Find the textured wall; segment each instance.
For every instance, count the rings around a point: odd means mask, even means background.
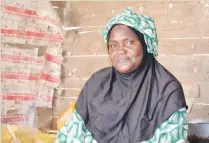
[[[89,77],[96,71],[106,66],[110,65],[105,44],[104,41],[98,32],[98,30],[102,30],[112,16],[123,11],[127,7],[131,7],[135,11],[152,17],[156,23],[159,40],[159,56],[157,57],[158,61],[162,64],[176,76],[180,80],[183,85],[189,107],[189,119],[191,120],[200,119],[209,120],[209,18],[208,14],[209,8],[209,2],[205,1],[145,1],[147,2],[139,1],[137,2],[67,2],[65,7],[58,9],[63,20],[63,25],[69,30],[65,32],[64,53],[65,60],[63,66],[62,84],[60,89],[56,93],[56,99],[54,105],[55,114],[59,115],[62,111],[68,107],[71,102],[76,100],[82,87]]]

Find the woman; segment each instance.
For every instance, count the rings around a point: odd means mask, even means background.
[[[187,122],[186,111],[187,107],[182,87],[178,80],[160,64],[156,61],[155,57],[157,54],[157,45],[158,41],[154,21],[149,17],[133,13],[130,9],[126,9],[122,14],[118,15],[110,20],[106,28],[102,34],[107,42],[108,51],[113,67],[104,68],[92,75],[85,85],[76,103],[76,109],[71,119],[65,125],[57,135],[57,142],[64,143],[78,142],[91,143],[137,143],[141,142],[146,143],[176,143],[185,142],[187,137]]]

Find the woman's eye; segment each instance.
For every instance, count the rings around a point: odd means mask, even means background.
[[[111,43],[110,48],[113,49],[117,48],[117,44],[112,44]]]
[[[128,40],[127,42],[126,40],[126,45],[129,46],[135,43],[134,42],[133,40]]]

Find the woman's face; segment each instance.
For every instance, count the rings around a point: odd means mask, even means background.
[[[142,61],[143,57],[143,51],[142,46],[137,36],[131,29],[124,25],[116,25],[111,31],[108,44],[108,50],[109,56],[114,68],[119,72],[122,73],[127,73],[131,72],[139,67]]]

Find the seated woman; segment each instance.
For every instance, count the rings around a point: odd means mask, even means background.
[[[108,67],[100,70],[92,75],[83,88],[77,101],[74,114],[62,128],[58,134],[56,140],[57,143],[140,143],[181,143],[186,142],[188,126],[186,109],[187,107],[182,87],[178,80],[156,60],[158,41],[154,21],[149,17],[134,13],[130,9],[126,9],[122,14],[116,16],[110,20],[102,34],[107,42],[108,53],[113,67]]]

